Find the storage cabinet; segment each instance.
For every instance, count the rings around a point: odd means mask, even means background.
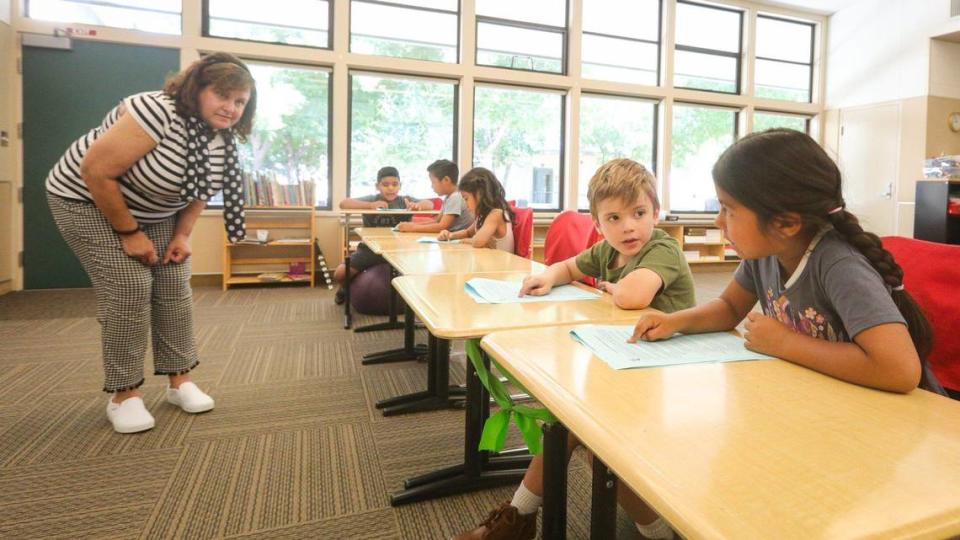
[[[235,285],[274,283],[288,284],[293,283],[304,283],[312,287],[316,280],[315,226],[314,209],[311,205],[291,207],[249,207],[245,210],[247,238],[243,243],[231,244],[224,235],[223,291]],[[302,273],[291,274],[290,269],[302,264]],[[258,241],[258,232],[266,236],[265,241]]]
[[[952,180],[924,180],[917,182],[915,204],[914,238],[928,241],[951,244],[960,244],[960,179]]]

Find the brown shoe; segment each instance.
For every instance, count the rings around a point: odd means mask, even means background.
[[[487,518],[475,529],[464,532],[452,539],[455,540],[531,540],[536,537],[537,527],[537,513],[521,515],[516,507],[511,506],[508,500],[497,508],[491,511]]]

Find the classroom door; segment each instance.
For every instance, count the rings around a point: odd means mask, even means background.
[[[24,250],[24,289],[90,287],[90,282],[75,256],[62,239],[49,212],[44,184],[47,174],[70,144],[84,133],[100,123],[108,110],[124,97],[137,92],[160,89],[167,75],[179,70],[179,50],[173,49],[73,40],[72,50],[23,47],[23,151],[24,167],[23,210]]]
[[[885,104],[873,106],[840,110],[839,166],[843,177],[843,195],[849,211],[859,217],[864,229],[882,236],[894,234],[896,230],[896,196],[900,150],[900,104]]]

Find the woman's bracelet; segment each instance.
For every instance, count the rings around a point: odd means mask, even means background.
[[[141,231],[142,229],[139,223],[133,229],[122,231],[115,228],[111,227],[113,231],[117,234],[121,236],[129,236]]]

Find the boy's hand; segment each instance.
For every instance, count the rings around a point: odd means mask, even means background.
[[[525,278],[519,291],[518,297],[522,297],[526,295],[541,296],[548,294],[552,288],[553,284],[547,277],[542,274],[537,275],[532,275]]]
[[[746,330],[744,334],[746,348],[753,351],[775,356],[778,349],[793,332],[788,326],[773,318],[758,312],[750,312],[747,316],[747,321],[743,324]]]
[[[647,341],[655,341],[671,337],[677,330],[677,325],[668,314],[653,311],[642,315],[636,324],[633,335],[627,339],[628,343],[635,343],[640,340]]]
[[[449,241],[451,238],[451,232],[448,230],[443,230],[438,233],[437,238],[440,241]]]
[[[405,206],[407,210],[418,210],[419,208],[419,203],[411,201],[409,198],[405,197],[404,200]]]
[[[409,222],[401,222],[397,224],[397,231],[402,232],[411,232],[412,230],[411,223]]]
[[[597,288],[602,291],[606,292],[610,294],[615,294],[617,288],[617,284],[606,281],[599,281],[597,284]]]
[[[388,207],[388,203],[386,201],[378,200],[379,201],[374,201],[370,203],[370,208],[373,209],[386,208]]]

